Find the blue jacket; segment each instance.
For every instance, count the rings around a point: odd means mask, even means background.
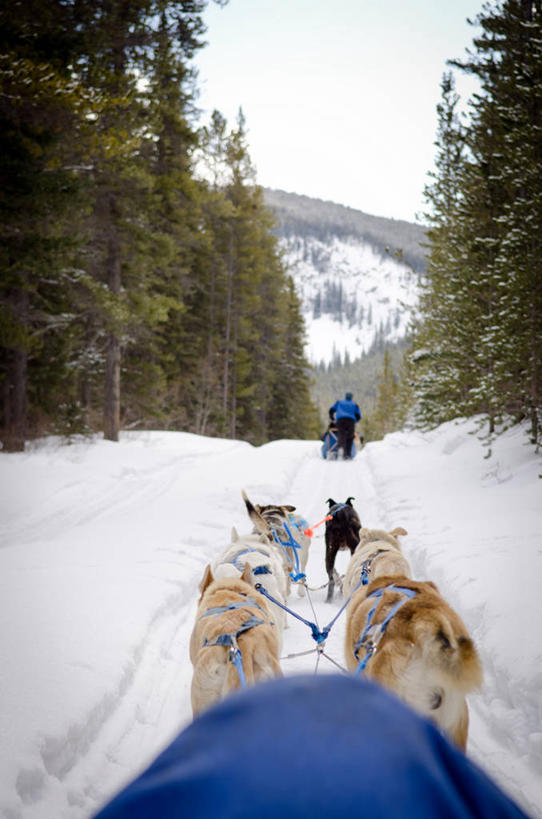
[[[347,417],[359,422],[361,418],[361,412],[360,408],[356,402],[344,398],[337,401],[330,408],[329,413],[332,418],[334,413],[335,420],[338,420],[343,417]]]
[[[351,819],[357,815],[377,819],[527,819],[525,814],[471,760],[450,744],[436,728],[377,685],[349,675],[315,674],[280,678],[231,695],[192,722],[155,761],[98,814],[97,819],[173,819],[179,817],[194,819],[283,819]]]

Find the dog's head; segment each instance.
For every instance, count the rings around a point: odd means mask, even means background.
[[[399,526],[388,532],[388,531],[381,529],[371,529],[363,527],[360,532],[360,543],[364,545],[379,541],[383,541],[393,546],[398,550],[401,551],[401,546],[398,537],[407,535],[408,533],[404,528]]]
[[[266,536],[267,538],[272,539],[272,530],[283,529],[283,524],[288,521],[290,512],[295,511],[296,507],[291,505],[272,505],[274,504],[263,505],[253,504],[249,499],[243,489],[242,494],[247,510],[249,517],[253,523],[256,530]]]
[[[336,506],[340,506],[341,505],[331,498],[328,498],[326,502],[328,503],[329,510]],[[344,503],[344,505],[347,505],[353,508],[352,502],[355,498],[353,496],[349,496]]]
[[[247,562],[241,575],[237,573],[234,575],[230,573],[224,574],[220,571],[217,577],[214,576],[210,563],[206,567],[202,579],[199,584],[200,595],[199,602],[201,602],[206,593],[210,588],[213,583],[222,587],[231,589],[234,591],[245,591],[247,584],[253,587],[255,584],[254,576],[248,563]]]
[[[356,498],[349,496],[344,503],[337,503],[331,498],[327,498],[331,520],[326,520],[326,529],[337,527],[348,527],[352,526],[359,530],[362,526],[357,512],[354,508],[352,502]]]

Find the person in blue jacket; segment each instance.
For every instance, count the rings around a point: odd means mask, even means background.
[[[261,683],[236,693],[197,717],[155,761],[98,813],[96,819],[272,819],[352,819],[359,816],[375,819],[528,819],[525,813],[474,763],[444,737],[432,723],[417,714],[384,689],[365,679],[334,674],[292,676]]]
[[[353,396],[351,392],[345,392],[345,399],[339,399],[330,407],[329,412],[330,420],[336,422],[337,430],[339,457],[341,456],[345,459],[349,459],[351,456],[356,421],[360,421],[362,416],[359,405],[353,401]]]

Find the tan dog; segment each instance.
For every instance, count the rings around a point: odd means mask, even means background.
[[[347,611],[345,651],[347,668],[355,672],[360,661],[365,665],[364,673],[394,692],[409,705],[431,719],[462,748],[466,749],[469,717],[465,695],[482,683],[482,671],[475,647],[461,619],[444,600],[433,583],[415,581],[403,576],[392,575],[381,577],[355,592]],[[395,607],[397,610],[379,635],[379,629]]]
[[[411,577],[412,573],[408,562],[402,553],[398,537],[407,535],[407,531],[403,527],[398,527],[389,532],[383,530],[362,528],[359,534],[360,542],[350,560],[343,582],[343,593],[345,600],[349,598],[361,580],[366,587],[372,580],[384,575],[392,575],[396,574]]]
[[[250,584],[251,574],[250,568],[246,567],[241,578],[214,579],[210,566],[207,566],[200,587],[201,593],[196,620],[190,641],[190,658],[194,668],[191,690],[192,707],[194,716],[242,685],[239,672],[232,660],[233,648],[238,647],[242,660],[242,668],[247,685],[254,684],[257,680],[270,678],[280,675],[278,631],[272,620],[266,601]],[[217,643],[217,640],[234,643],[232,645]]]
[[[303,524],[307,525],[300,516],[292,514],[297,507],[290,505],[253,505],[243,489],[242,494],[249,517],[253,523],[255,532],[265,535],[269,541],[277,550],[281,557],[283,564],[289,591],[291,582],[290,573],[296,570],[296,555],[293,547],[289,546],[282,547],[275,539],[274,534],[285,543],[290,539],[285,527],[286,525],[295,542],[299,544],[299,549],[295,549],[300,572],[304,574],[308,558],[309,548],[311,540],[303,531]],[[304,596],[304,586],[299,582],[298,587],[298,596]]]

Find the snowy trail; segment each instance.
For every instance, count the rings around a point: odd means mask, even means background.
[[[397,435],[365,448],[353,462],[323,462],[318,442],[278,441],[256,449],[245,443],[173,433],[129,434],[118,445],[81,443],[72,447],[46,446],[32,453],[0,460],[0,477],[6,490],[0,498],[0,625],[2,632],[0,690],[0,734],[11,753],[0,756],[0,817],[9,819],[85,819],[144,766],[191,720],[189,643],[203,568],[228,545],[232,525],[244,533],[251,528],[240,494],[243,488],[255,503],[292,503],[311,525],[325,517],[329,496],[339,503],[351,495],[364,526],[390,528],[401,525],[410,533],[402,541],[416,578],[434,580],[465,621],[480,648],[486,676],[483,693],[470,699],[472,720],[468,752],[535,817],[542,817],[540,686],[535,671],[540,654],[538,632],[531,629],[532,656],[516,654],[516,633],[525,616],[509,606],[501,615],[501,575],[519,562],[514,553],[516,528],[504,515],[523,516],[522,544],[536,556],[541,521],[534,477],[542,470],[511,441],[510,452],[488,468],[483,461],[478,473],[479,451],[466,433],[450,425],[430,439]],[[315,530],[306,572],[310,588],[326,583],[324,525]],[[307,626],[289,616],[283,643],[283,656],[316,648]],[[526,617],[539,615],[540,564],[521,565],[522,581],[535,589],[522,600]],[[343,603],[338,589],[332,604],[325,603],[326,588],[310,592],[319,627],[327,625]],[[326,640],[325,653],[343,667],[344,612]],[[314,672],[318,655],[312,653],[282,661],[283,673]],[[315,620],[310,602],[293,588],[288,605],[306,619]],[[321,656],[317,673],[336,672],[336,666]],[[336,569],[344,573],[350,553],[340,552]],[[456,536],[467,529],[470,540],[462,550]],[[476,518],[471,511],[472,492],[479,488]]]
[[[369,518],[376,519],[370,511],[378,504],[367,468],[362,457],[358,457],[351,462],[325,461],[320,458],[308,460],[301,464],[288,496],[311,525],[323,519],[328,510],[327,499],[331,498],[337,502],[344,502],[350,495],[364,525]],[[325,570],[325,526],[316,528],[311,544],[306,572],[309,588],[317,588],[306,597],[299,597],[296,589],[292,589],[289,606],[308,621],[315,622],[310,600],[314,607],[317,619],[317,625],[321,628],[330,622],[342,605],[344,599],[337,588],[332,604],[326,602],[327,588],[318,588],[327,582],[327,574]],[[307,626],[289,615],[284,637],[283,656],[315,648],[315,643]],[[340,666],[344,668],[343,649],[345,625],[344,611],[332,628],[325,645],[325,653]],[[284,660],[282,666],[285,674],[307,672],[314,672],[318,656],[314,654]],[[340,574],[344,573],[350,557],[348,550],[337,554],[336,567]],[[336,672],[337,668],[325,657],[321,657],[318,666],[318,673]]]
[[[431,530],[431,520],[424,512],[424,504],[413,495],[403,497],[388,491],[389,474],[380,472],[374,463],[369,446],[352,462],[307,462],[302,465],[292,486],[292,497],[299,493],[299,511],[307,511],[310,524],[322,517],[322,500],[331,497],[339,503],[351,494],[363,525],[389,529],[401,525],[411,532],[411,544],[415,538],[417,529],[425,530],[437,548],[439,535],[445,547],[449,540],[443,532]],[[518,784],[526,779],[531,762],[512,745],[508,736],[516,726],[521,737],[535,728],[531,741],[542,743],[542,735],[535,730],[541,714],[529,713],[529,696],[526,691],[511,707],[503,700],[499,703],[504,724],[500,729],[495,717],[494,691],[503,685],[502,669],[490,663],[485,656],[485,684],[482,692],[469,697],[471,716],[468,753],[535,817],[542,816],[542,780],[532,784],[530,793],[526,794]],[[324,527],[319,527],[312,542],[307,572],[309,586],[317,587],[326,582]],[[290,617],[284,639],[283,656],[309,650],[315,646],[307,626]],[[332,605],[325,602],[326,589],[309,593],[320,627],[328,624],[344,601],[337,589]],[[326,642],[325,651],[339,666],[344,667],[345,612],[335,623]],[[405,553],[418,579],[435,579],[435,573],[423,549],[418,554],[405,536],[403,540]],[[283,673],[314,672],[318,656],[314,653],[282,660]],[[450,567],[443,562],[437,581],[444,596],[454,605],[458,605],[459,596]],[[313,611],[307,598],[299,598],[294,589],[288,605],[307,620],[314,621]],[[459,610],[479,645],[481,636],[476,613],[461,610],[459,605]],[[349,552],[339,552],[336,563],[338,571],[343,573],[350,557]],[[337,670],[325,657],[320,657],[318,673],[333,672]]]

